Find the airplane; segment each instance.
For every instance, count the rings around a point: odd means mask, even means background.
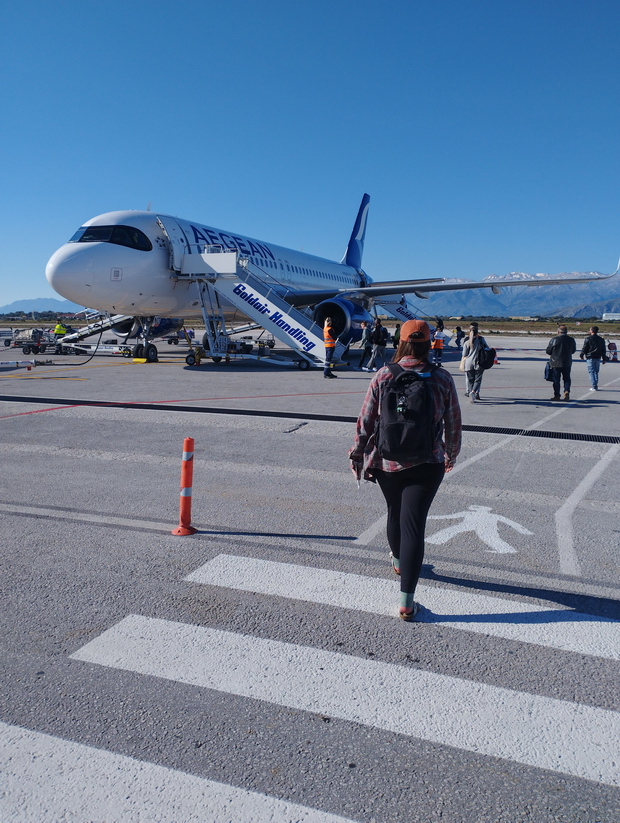
[[[361,338],[361,321],[372,322],[378,308],[398,320],[416,319],[418,311],[407,295],[425,298],[432,292],[489,288],[497,295],[504,286],[535,287],[606,279],[612,275],[572,278],[509,279],[498,282],[449,283],[443,277],[375,282],[361,268],[370,199],[365,193],[342,261],[334,261],[196,222],[147,211],[119,211],[106,213],[88,220],[50,259],[45,269],[48,282],[62,297],[112,316],[108,328],[120,336],[137,338],[133,356],[144,356],[148,362],[158,359],[152,338],[180,329],[185,319],[202,311],[205,327],[203,346],[217,363],[227,351],[231,322],[248,322],[247,329],[262,327],[298,353],[301,369],[317,363],[323,356],[322,321],[329,316],[338,335],[337,357],[341,357],[351,343]]]

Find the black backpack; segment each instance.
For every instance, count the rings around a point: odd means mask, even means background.
[[[479,356],[479,367],[483,370],[491,369],[495,362],[496,356],[496,348],[490,348],[488,349],[481,349]]]
[[[375,326],[372,332],[371,337],[371,342],[375,345],[385,345],[387,333],[386,329],[382,326]]]
[[[433,364],[423,376],[412,370],[405,370],[397,364],[388,364],[392,378],[384,387],[380,410],[375,429],[375,441],[380,457],[401,463],[405,462],[418,465],[429,461],[434,448],[437,429],[441,427],[441,421],[435,426],[435,406],[431,389],[432,376],[439,366]]]

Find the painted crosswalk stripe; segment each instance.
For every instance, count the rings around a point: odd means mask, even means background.
[[[189,684],[304,711],[326,715],[486,755],[490,755],[615,786],[620,786],[620,761],[616,744],[620,736],[620,713],[434,673],[273,640],[131,614],[72,655],[73,659]]]
[[[415,598],[428,608],[421,612],[419,621],[587,655],[620,660],[620,621],[507,599],[429,586],[418,586]],[[398,583],[395,578],[390,580],[266,560],[221,554],[186,577],[187,581],[218,586],[346,608],[378,614],[396,616],[398,600]]]
[[[256,823],[354,823],[344,818],[150,763],[10,725],[0,723],[0,771],[2,775],[2,793],[0,797],[0,818],[13,823],[54,823],[61,820],[96,821],[130,821],[147,820],[165,823],[227,823],[231,821],[252,821]]]

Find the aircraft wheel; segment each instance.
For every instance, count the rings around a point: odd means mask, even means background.
[[[304,359],[302,359],[298,361],[298,368],[301,370],[308,370],[309,368],[309,362]]]
[[[31,352],[31,350],[29,346],[24,346],[22,347],[22,351],[25,355],[29,355]]]
[[[133,348],[133,357],[136,358],[140,359],[144,357],[144,346],[141,344],[136,344]]]
[[[214,363],[218,363],[222,361],[222,357],[220,356],[215,356],[211,358]]]
[[[156,346],[153,344],[146,344],[144,351],[144,356],[148,363],[158,362],[158,352]]]
[[[185,360],[186,364],[190,366],[194,366],[196,363],[196,359],[195,354],[191,353],[186,356]]]

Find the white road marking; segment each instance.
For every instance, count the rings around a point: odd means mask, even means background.
[[[146,521],[130,518],[125,518],[109,515],[100,515],[92,513],[84,513],[72,511],[65,511],[53,508],[0,503],[0,511],[10,514],[24,514],[36,516],[42,516],[96,524],[115,525],[126,527],[146,529],[170,533],[175,524],[171,522],[167,523],[152,521]]]
[[[416,597],[428,610],[421,613],[418,621],[591,656],[620,660],[620,622],[563,609],[437,587],[417,586]],[[397,616],[398,586],[396,578],[389,580],[312,567],[225,554],[220,554],[186,577],[186,581],[318,603],[375,614]]]
[[[476,753],[496,757],[620,787],[620,766],[617,743],[620,738],[620,713],[447,676],[277,641],[131,614],[72,655],[72,659],[202,687],[312,713],[318,713]]]
[[[446,475],[446,479],[453,477],[460,472],[514,441],[519,435],[511,435],[465,460],[456,463],[452,471]],[[385,528],[386,520],[386,515],[384,515],[374,523],[358,538],[358,542],[368,543]],[[523,429],[525,431],[531,431],[539,428],[550,420],[565,412],[572,404],[568,404]],[[575,559],[565,560],[566,549],[559,547],[561,569],[564,573],[563,562],[567,562],[570,567],[574,568]],[[580,401],[591,397],[590,392],[577,399]],[[620,381],[620,377],[604,385],[608,386]],[[574,572],[565,572],[579,577],[580,571]]]
[[[353,823],[340,817],[147,762],[14,726],[0,723],[0,770],[2,774],[2,793],[0,797],[0,814],[4,823],[55,823],[67,820],[126,823],[149,820],[164,823],[229,823],[233,821],[251,821],[255,823]]]
[[[381,532],[385,531],[387,523],[387,514],[384,514],[381,518],[374,523],[357,538],[353,542],[354,544],[367,545]]]
[[[605,471],[620,452],[620,444],[616,444],[609,449],[590,471],[567,499],[560,509],[555,513],[556,529],[560,562],[560,571],[568,575],[581,576],[581,569],[574,544],[573,533],[572,515],[576,507],[594,484]]]
[[[448,515],[431,515],[428,519],[442,520],[463,518],[462,522],[445,528],[426,538],[426,542],[437,545],[444,544],[457,535],[472,531],[478,536],[480,540],[490,547],[487,551],[495,553],[516,553],[516,549],[502,539],[499,534],[498,526],[500,522],[512,528],[523,535],[530,535],[534,534],[520,524],[501,515],[493,514],[491,507],[478,505],[469,505],[468,510]]]

